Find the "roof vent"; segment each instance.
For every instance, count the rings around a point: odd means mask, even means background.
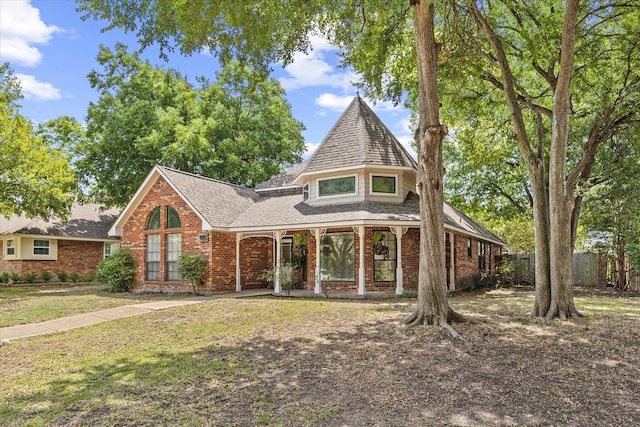
[[[198,237],[198,241],[202,243],[207,242],[208,242],[208,233],[199,233]]]

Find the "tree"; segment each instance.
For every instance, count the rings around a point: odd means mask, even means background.
[[[501,91],[508,107],[515,140],[527,170],[533,200],[536,237],[536,297],[533,315],[566,318],[580,315],[573,304],[571,262],[582,197],[581,188],[588,184],[598,144],[637,119],[632,103],[637,96],[639,79],[636,74],[639,43],[637,32],[632,23],[638,20],[638,7],[623,2],[604,5],[598,3],[580,4],[575,0],[567,0],[566,5],[504,1],[480,8],[475,1],[467,1],[466,5],[482,39],[471,33],[466,45],[481,53],[473,58],[483,58],[470,69],[490,86]]]
[[[87,116],[87,142],[79,145],[79,158],[76,163],[81,173],[89,198],[107,205],[123,206],[129,201],[151,168],[157,164],[241,185],[252,186],[280,173],[282,168],[299,161],[305,146],[301,135],[302,125],[292,117],[282,89],[277,81],[236,62],[227,62],[214,83],[200,78],[201,87],[196,88],[175,70],[164,70],[141,60],[137,54],[129,54],[125,45],[118,44],[114,52],[102,45],[97,60],[104,70],[91,72],[88,77],[92,87],[99,91],[100,99],[90,105]]]
[[[599,160],[595,166],[592,180],[594,184],[585,195],[584,209],[585,215],[584,224],[592,230],[606,233],[610,238],[609,248],[615,262],[615,284],[620,289],[626,289],[626,262],[629,252],[635,255],[635,248],[640,247],[640,189],[637,184],[640,179],[640,147],[635,134],[624,137],[620,136],[612,138],[607,144],[602,144],[599,150]],[[636,258],[633,264],[637,266]]]
[[[395,97],[402,84],[395,86],[385,78],[389,73],[378,68],[388,64],[394,47],[404,52],[392,60],[397,70],[407,54],[412,60],[408,66],[415,70],[413,83],[418,82],[419,123],[416,132],[419,168],[418,191],[420,196],[421,230],[419,288],[417,309],[406,321],[411,324],[434,324],[449,328],[449,321],[457,317],[447,304],[444,259],[442,142],[448,130],[440,123],[437,72],[439,44],[436,40],[434,2],[427,0],[417,0],[388,2],[377,0],[349,3],[310,0],[302,5],[294,2],[269,1],[237,2],[228,0],[182,5],[166,0],[156,0],[140,4],[128,1],[108,2],[93,0],[80,0],[80,10],[87,12],[85,19],[91,17],[110,21],[109,27],[120,27],[128,31],[136,31],[142,47],[158,42],[162,49],[170,48],[173,39],[179,45],[182,52],[187,54],[207,47],[225,63],[235,57],[265,68],[278,61],[289,62],[295,51],[306,50],[309,45],[309,34],[319,31],[341,47],[346,63],[353,64],[358,71],[365,71],[363,78],[379,96]],[[382,59],[375,68],[376,59]]]
[[[0,215],[6,216],[23,214],[29,217],[39,217],[45,219],[55,216],[64,219],[68,217],[77,187],[76,175],[70,166],[68,157],[60,150],[53,147],[35,133],[32,123],[20,114],[18,101],[22,98],[20,86],[8,64],[0,65]]]

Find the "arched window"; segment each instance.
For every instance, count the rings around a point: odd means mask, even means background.
[[[149,217],[147,224],[147,230],[153,230],[160,229],[160,207],[159,207],[155,209],[154,210]]]
[[[166,228],[180,228],[181,226],[181,222],[180,217],[176,210],[172,207],[171,206],[167,206],[167,219]]]

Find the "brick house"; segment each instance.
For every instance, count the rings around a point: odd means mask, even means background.
[[[155,166],[108,233],[121,237],[122,246],[132,249],[139,266],[136,289],[162,291],[189,290],[188,285],[180,280],[176,262],[181,254],[202,253],[208,262],[204,289],[211,291],[264,287],[268,284],[261,277],[263,271],[294,261],[298,267],[292,273],[296,287],[321,292],[321,286],[364,294],[368,291],[393,291],[397,293],[417,288],[420,214],[416,186],[417,164],[375,114],[360,97],[356,97],[333,127],[309,160],[252,189],[242,187],[160,166]],[[445,202],[444,208],[446,241],[447,285],[449,289],[469,286],[493,271],[502,253],[504,242]],[[276,278],[275,292],[281,291]]]
[[[0,273],[6,272],[20,275],[33,274],[40,275],[44,270],[54,274],[60,272],[77,273],[84,277],[95,275],[98,263],[119,246],[119,239],[108,235],[108,231],[119,214],[119,210],[112,209],[102,210],[99,205],[93,204],[81,205],[77,204],[72,207],[70,215],[66,223],[55,217],[48,221],[40,219],[32,219],[21,216],[13,216],[9,218],[0,217]]]

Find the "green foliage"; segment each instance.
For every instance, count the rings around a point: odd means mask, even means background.
[[[52,279],[52,273],[46,270],[45,270],[41,272],[41,279],[46,283],[51,281]]]
[[[294,235],[294,239],[293,242],[295,247],[299,247],[303,246],[306,247],[308,240],[307,235],[303,233],[298,233]]]
[[[24,283],[33,283],[36,279],[37,275],[34,273],[28,273],[23,276],[22,279]]]
[[[92,87],[99,92],[99,100],[90,106],[87,115],[87,142],[77,145],[78,158],[76,162],[89,198],[107,205],[125,206],[153,166],[157,164],[233,183],[251,187],[281,172],[282,168],[298,162],[305,147],[301,134],[302,124],[293,118],[283,90],[278,81],[236,62],[230,62],[217,74],[215,83],[199,78],[200,87],[195,87],[176,71],[157,68],[141,60],[137,54],[129,54],[125,46],[119,43],[114,51],[102,46],[97,59],[103,70],[94,70],[88,76]]]
[[[292,270],[293,267],[292,264],[286,263],[282,263],[280,267],[279,278],[280,287],[286,292],[287,296],[289,296],[292,289],[293,289],[294,285]],[[276,267],[269,269],[265,269],[259,279],[265,280],[273,285],[275,284],[276,273],[277,269]]]
[[[193,291],[196,295],[200,295],[200,288],[203,283],[203,277],[206,270],[207,262],[203,255],[199,252],[194,254],[186,254],[181,256],[178,261],[178,270],[183,280],[184,280],[191,284]]]
[[[60,150],[55,148],[35,133],[32,123],[20,114],[18,101],[22,98],[19,84],[8,64],[0,65],[0,195],[0,214],[7,216],[14,214],[47,219],[53,215],[66,220],[78,186],[75,173],[71,168],[68,156]]]
[[[81,278],[80,274],[76,272],[72,272],[69,276],[70,280],[75,283],[81,280]]]
[[[11,273],[10,272],[9,277],[10,282],[15,283],[22,283],[22,278],[19,274],[15,273]]]
[[[102,261],[98,267],[98,274],[99,278],[107,283],[112,292],[127,292],[133,286],[136,270],[136,264],[133,256],[128,248],[120,248]]]
[[[57,272],[57,276],[59,281],[62,282],[66,282],[69,278],[69,274],[63,270],[64,271]]]
[[[1,273],[0,274],[0,283],[8,283],[9,281],[10,276],[8,272],[3,272]]]

